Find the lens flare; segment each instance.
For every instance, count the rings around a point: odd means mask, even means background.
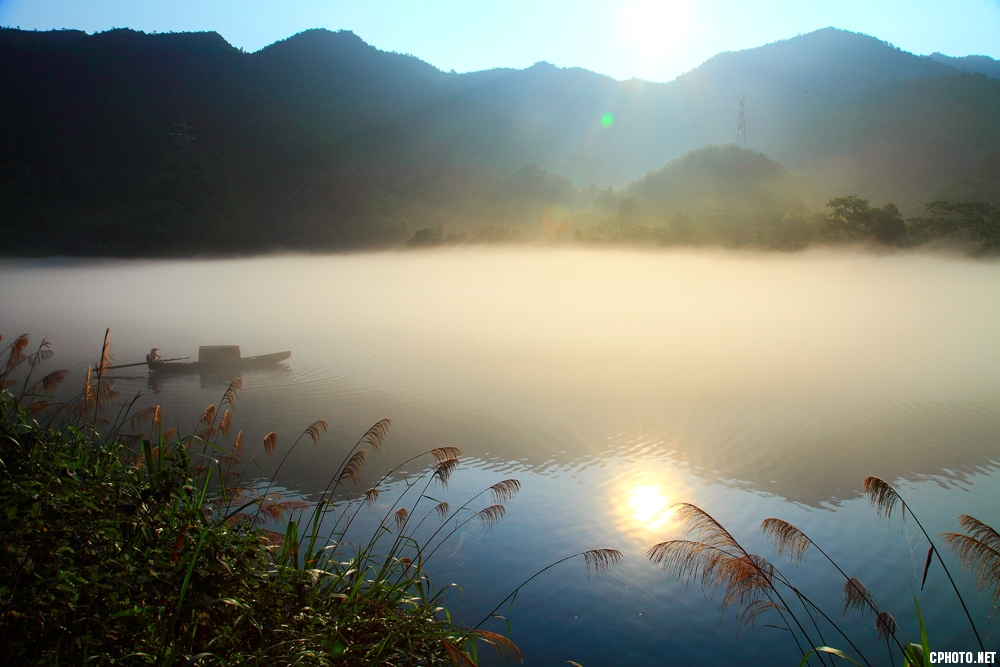
[[[610,127],[614,123],[615,119],[614,115],[611,113],[605,113],[601,118],[601,123],[603,127]]]

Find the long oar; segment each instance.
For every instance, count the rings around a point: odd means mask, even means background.
[[[148,363],[144,361],[145,362],[141,362],[119,365],[109,366],[108,369],[118,369],[131,367],[144,366]],[[180,357],[182,358],[162,359],[158,359],[157,362],[167,362],[180,361],[190,359],[190,357]]]

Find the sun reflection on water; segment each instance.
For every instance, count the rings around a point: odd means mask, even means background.
[[[674,534],[678,528],[674,515],[676,503],[686,500],[685,484],[681,483],[668,474],[652,475],[647,472],[637,474],[633,471],[620,476],[609,488],[616,524],[620,531],[642,543],[666,539]]]
[[[659,485],[640,485],[628,490],[628,504],[632,511],[634,521],[647,530],[651,531],[664,525],[674,512],[669,506],[670,501]]]

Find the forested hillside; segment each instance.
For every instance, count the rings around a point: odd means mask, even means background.
[[[525,70],[495,70],[464,74],[442,72],[415,57],[380,51],[349,32],[307,31],[252,54],[233,48],[215,33],[146,34],[123,29],[91,35],[74,31],[39,33],[2,28],[0,38],[0,225],[6,254],[167,254],[373,247],[401,244],[422,228],[466,230],[519,226],[527,237],[542,233],[554,207],[600,218],[599,191],[620,187],[692,150],[735,140],[737,103],[745,94],[749,145],[804,176],[814,201],[847,193],[896,202],[906,213],[918,212],[937,190],[962,179],[978,184],[963,192],[991,191],[991,171],[980,166],[987,155],[1000,149],[1000,81],[934,59],[905,53],[871,37],[829,29],[742,52],[721,54],[670,83],[621,82],[581,69],[560,69],[542,62]]]

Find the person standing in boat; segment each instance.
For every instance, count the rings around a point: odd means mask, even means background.
[[[146,356],[146,363],[154,363],[160,361],[159,348],[152,348]]]

